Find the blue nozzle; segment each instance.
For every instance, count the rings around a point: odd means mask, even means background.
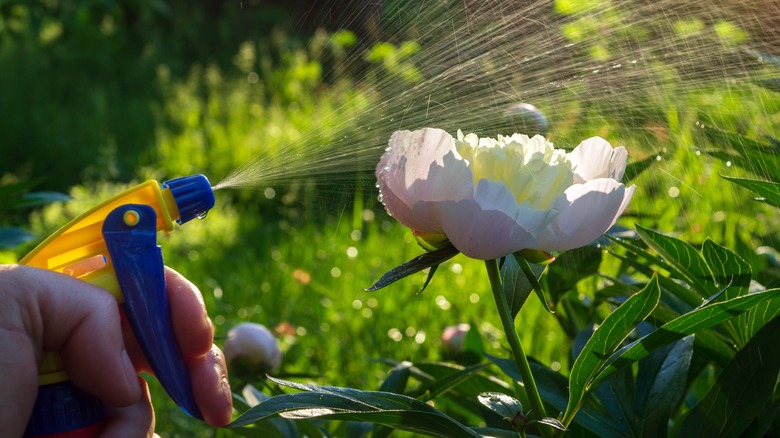
[[[208,179],[203,175],[194,175],[178,178],[164,182],[161,187],[170,189],[179,210],[180,218],[176,221],[180,224],[185,223],[195,218],[204,216],[214,206],[215,202],[214,194]]]

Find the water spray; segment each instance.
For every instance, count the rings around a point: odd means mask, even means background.
[[[89,210],[54,233],[21,260],[21,264],[50,270],[72,276],[105,289],[115,297],[156,377],[171,398],[188,414],[200,420],[202,416],[194,399],[189,375],[174,335],[165,281],[162,252],[156,241],[156,233],[172,231],[175,223],[180,225],[196,218],[203,218],[215,203],[213,190],[205,175],[193,175],[160,183],[151,180],[130,189]],[[89,437],[98,435],[105,424],[105,414],[102,402],[78,389],[71,383],[58,355],[45,352],[39,372],[39,392],[24,436],[69,437]]]

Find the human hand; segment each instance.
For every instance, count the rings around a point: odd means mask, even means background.
[[[49,271],[18,265],[0,265],[0,391],[0,428],[11,436],[22,436],[34,403],[38,387],[38,367],[44,350],[60,353],[71,381],[82,390],[104,401],[107,407],[107,424],[103,435],[114,437],[152,435],[155,421],[147,385],[136,373],[150,370],[126,322],[122,322],[115,299],[106,291],[77,279]],[[213,343],[213,328],[206,312],[202,297],[197,288],[175,271],[166,267],[166,279],[175,333],[190,374],[195,399],[206,422],[215,427],[224,426],[231,420],[232,401],[223,354]]]

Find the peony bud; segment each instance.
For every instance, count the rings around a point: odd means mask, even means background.
[[[470,329],[470,324],[461,323],[461,324],[446,327],[442,335],[442,345],[445,352],[451,355],[458,355],[464,353],[465,349],[465,338]]]
[[[256,372],[264,373],[272,373],[278,370],[282,356],[277,340],[274,336],[265,326],[255,323],[241,323],[230,330],[223,346],[225,357],[228,364]]]

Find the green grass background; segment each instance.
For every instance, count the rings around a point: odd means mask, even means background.
[[[174,14],[147,9],[141,30],[155,29],[164,16],[171,27],[142,39],[121,25],[122,10],[94,1],[72,11],[39,10],[17,3],[4,13],[0,51],[0,124],[4,181],[43,178],[40,187],[68,192],[73,200],[29,213],[29,228],[41,239],[94,204],[137,182],[204,172],[214,182],[261,153],[282,163],[291,144],[323,145],[360,132],[359,117],[382,101],[383,94],[349,73],[333,78],[329,62],[343,55],[329,45],[331,34],[293,35],[272,26],[239,37],[228,32],[239,18],[226,12],[214,31],[212,54],[192,53],[195,47],[207,52],[206,35],[197,37],[188,32],[180,3],[167,4]],[[279,375],[305,375],[316,383],[377,389],[389,368],[375,359],[440,360],[440,335],[445,326],[466,322],[477,326],[491,355],[507,355],[482,262],[459,256],[442,265],[426,291],[419,293],[426,276],[421,273],[376,292],[362,291],[386,271],[422,252],[406,229],[387,216],[377,199],[370,172],[355,172],[344,177],[312,176],[262,187],[217,191],[217,205],[204,221],[194,221],[160,238],[166,262],[199,285],[216,328],[219,344],[233,325],[250,320],[272,328],[287,322],[295,332],[280,337],[284,358]],[[759,273],[772,263],[754,249],[774,245],[778,233],[776,212],[753,200],[749,192],[726,182],[719,175],[746,175],[746,171],[702,153],[711,145],[696,122],[705,120],[754,138],[777,134],[780,105],[778,94],[750,83],[736,83],[729,87],[665,90],[640,120],[610,113],[610,107],[578,105],[574,87],[555,102],[535,102],[540,109],[553,108],[551,138],[558,144],[570,145],[595,134],[628,147],[631,161],[658,154],[659,161],[635,181],[638,190],[622,224],[631,227],[634,222],[671,232],[688,241],[701,242],[706,236],[741,253]],[[521,340],[529,354],[547,365],[556,363],[564,373],[569,364],[570,341],[532,298],[516,319]],[[211,430],[181,414],[152,380],[159,431],[164,436],[215,436],[229,433]],[[256,9],[253,23],[271,23],[286,11]],[[0,260],[12,264],[32,245],[0,252]],[[583,298],[591,296],[601,283],[594,278],[578,285]],[[611,266],[608,258],[601,269],[609,274]]]

